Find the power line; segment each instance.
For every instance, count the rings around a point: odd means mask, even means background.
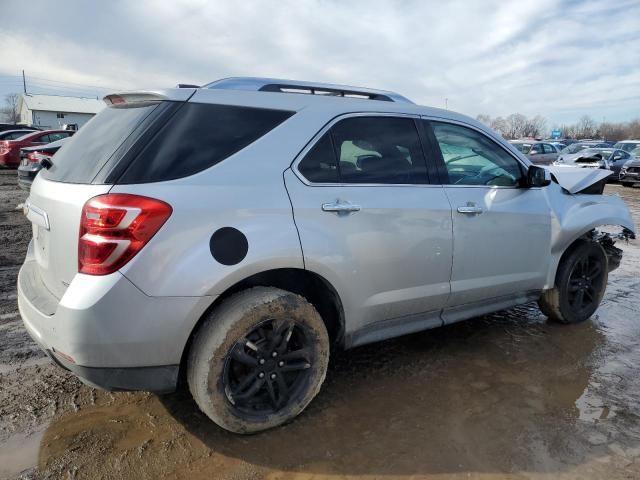
[[[79,83],[77,82],[63,81],[40,77],[25,75],[26,79],[29,83],[32,83],[32,79],[37,81],[35,83],[51,83],[65,85],[71,85],[83,87],[87,87],[90,89],[115,90],[123,89],[122,87],[106,86],[102,86]],[[21,82],[21,75],[0,75],[0,77],[9,79],[13,79],[18,82]]]

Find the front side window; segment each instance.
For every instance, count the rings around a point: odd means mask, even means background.
[[[522,169],[518,161],[492,140],[477,131],[463,126],[438,122],[431,122],[432,127],[444,161],[449,178],[449,184],[462,185],[477,185],[518,187],[523,177]]]
[[[337,182],[355,184],[419,184],[428,182],[424,157],[417,130],[413,119],[389,117],[353,117],[342,120],[334,125],[314,146],[300,163],[298,169],[303,176],[313,183],[333,183]]]

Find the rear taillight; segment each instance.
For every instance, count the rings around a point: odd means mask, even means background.
[[[53,154],[46,152],[32,152],[28,154],[26,158],[30,161],[35,163],[39,163],[43,160],[46,159],[50,159],[53,155]]]
[[[83,207],[79,234],[78,255],[78,269],[80,273],[95,275],[105,275],[117,271],[136,255],[157,232],[173,212],[171,206],[164,202],[151,198],[128,194],[104,194],[88,200]]]

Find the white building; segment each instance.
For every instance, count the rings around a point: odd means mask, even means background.
[[[20,123],[37,126],[42,128],[55,129],[61,128],[65,124],[77,124],[79,128],[84,124],[105,106],[104,102],[95,98],[33,94],[22,94],[19,100],[18,107],[20,114]]]

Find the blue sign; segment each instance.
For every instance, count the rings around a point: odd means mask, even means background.
[[[551,131],[551,137],[555,139],[557,139],[561,137],[561,132],[559,129],[555,129]]]

